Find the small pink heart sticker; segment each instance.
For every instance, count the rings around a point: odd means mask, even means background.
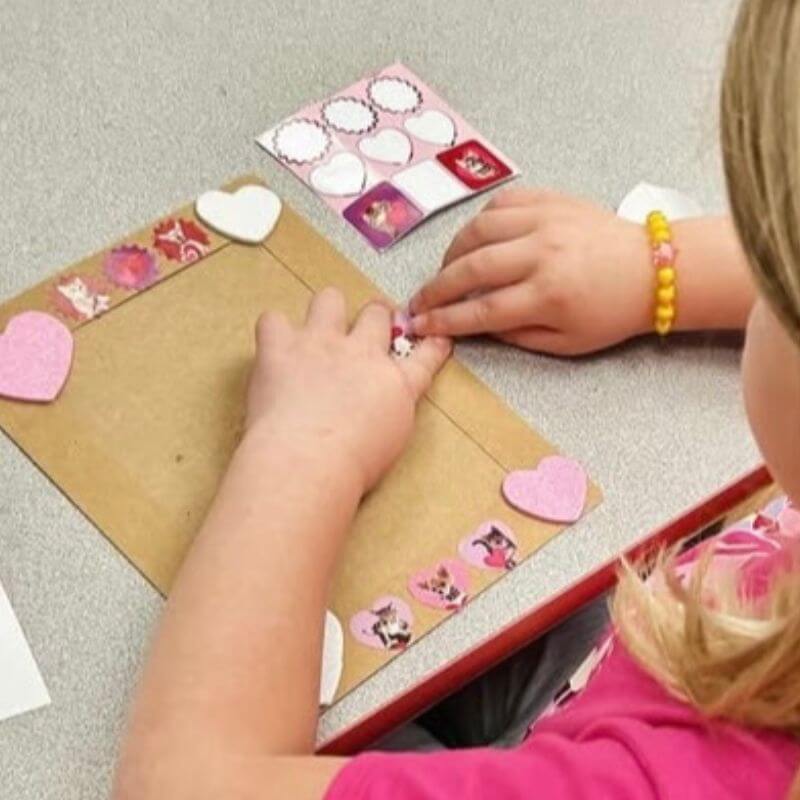
[[[350,618],[349,629],[354,638],[362,644],[375,649],[396,651],[405,649],[412,640],[413,613],[407,603],[395,596],[383,596],[376,599],[369,608],[359,611]]]
[[[520,511],[535,517],[552,522],[573,523],[581,517],[585,506],[588,486],[587,475],[581,464],[569,458],[558,455],[544,457],[535,469],[514,471],[508,474],[504,480],[502,488],[503,494],[508,503]]]
[[[460,561],[456,559],[445,559],[431,567],[418,571],[409,578],[408,585],[409,593],[417,600],[424,605],[442,610],[459,610],[468,602],[469,575],[466,566]]]
[[[477,529],[462,539],[458,546],[459,555],[467,563],[479,569],[510,570],[516,566],[516,556],[518,548],[518,543],[515,534],[508,525],[496,520],[491,520],[480,524]]]
[[[69,374],[73,352],[73,337],[68,328],[57,319],[46,313],[35,311],[28,311],[12,317],[0,338],[0,395],[12,399],[36,402],[49,402],[57,397],[64,385]]]

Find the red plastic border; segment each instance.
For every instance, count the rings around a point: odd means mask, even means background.
[[[615,584],[620,558],[615,558],[592,572],[572,586],[500,630],[453,661],[440,668],[324,743],[318,750],[320,754],[350,755],[356,753],[466,684],[542,634],[570,614],[608,590]],[[636,560],[661,547],[671,545],[708,525],[753,493],[770,483],[771,477],[765,466],[761,466],[642,539],[623,554],[630,559]]]

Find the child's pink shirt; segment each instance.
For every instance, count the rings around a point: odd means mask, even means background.
[[[800,761],[800,742],[786,735],[748,729],[729,723],[707,720],[685,703],[671,696],[632,659],[620,641],[614,639],[584,691],[565,706],[539,719],[522,745],[510,750],[492,749],[446,750],[429,753],[365,753],[354,758],[338,773],[326,795],[326,800],[386,800],[405,797],[423,800],[471,800],[475,798],[514,800],[784,800]],[[783,517],[793,525],[800,520],[800,513],[780,501],[767,508],[772,514],[763,514],[716,538],[715,551],[729,552],[751,581],[763,575],[761,558],[781,563],[786,537],[794,540],[794,533],[763,522]]]

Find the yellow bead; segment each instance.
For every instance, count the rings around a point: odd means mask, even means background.
[[[674,284],[658,288],[657,293],[657,299],[659,304],[670,304],[674,302],[676,295],[676,288]]]
[[[667,242],[669,242],[671,238],[671,234],[669,228],[659,228],[652,231],[651,236],[652,240],[654,244],[661,244]]]
[[[655,234],[669,232],[670,228],[669,224],[665,221],[661,222],[657,222],[651,225],[650,228],[651,232]]]
[[[673,305],[669,304],[670,305],[658,305],[656,309],[656,319],[660,321],[672,321],[675,316],[675,309]]]
[[[660,267],[657,272],[657,279],[660,286],[665,287],[673,285],[675,281],[676,273],[674,267]]]
[[[661,336],[666,336],[670,332],[672,325],[671,321],[661,321],[659,320],[655,322],[655,332]]]

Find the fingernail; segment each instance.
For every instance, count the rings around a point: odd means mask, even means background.
[[[411,331],[411,319],[407,313],[403,311],[394,311],[392,315],[392,326],[393,330],[399,330],[404,335],[408,335]]]
[[[420,299],[418,294],[415,294],[409,302],[408,307],[410,314],[415,315],[419,308]]]
[[[417,316],[412,317],[410,321],[411,330],[414,335],[420,336],[424,334],[424,329],[428,322],[428,315],[423,313]]]

